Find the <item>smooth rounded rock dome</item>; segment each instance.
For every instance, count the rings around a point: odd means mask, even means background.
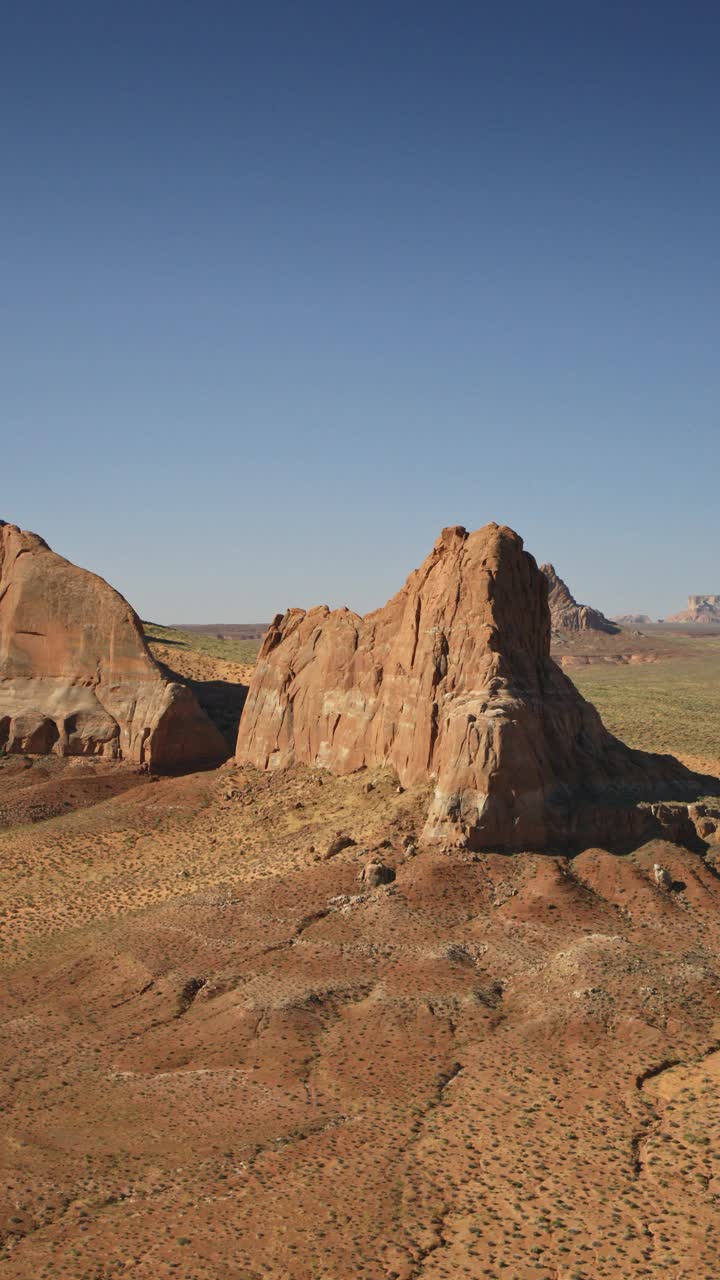
[[[174,770],[221,762],[229,753],[221,733],[204,713],[188,686],[166,679],[147,648],[140,620],[125,599],[99,576],[78,567],[53,552],[41,537],[0,521],[0,752],[97,756],[134,762],[158,770]]]

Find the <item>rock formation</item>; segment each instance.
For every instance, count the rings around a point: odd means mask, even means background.
[[[396,874],[395,869],[379,861],[370,861],[362,869],[358,877],[361,883],[365,885],[369,888],[375,888],[392,883],[396,878]]]
[[[553,564],[545,564],[540,567],[548,582],[548,598],[552,630],[557,631],[568,630],[572,631],[589,630],[604,632],[608,634],[617,634],[621,628],[608,619],[599,611],[585,605],[578,604],[565,583],[557,574]]]
[[[609,621],[616,623],[621,627],[625,626],[630,627],[652,624],[653,620],[649,615],[640,613],[636,614],[614,615]]]
[[[0,752],[25,752],[30,754],[91,755],[128,760],[167,770],[219,761],[228,754],[224,741],[186,686],[166,680],[147,649],[139,619],[123,597],[102,579],[56,555],[40,537],[0,521]]]
[[[689,595],[688,600],[688,608],[665,620],[671,622],[687,622],[691,623],[720,624],[720,595],[712,594],[708,595]]]
[[[547,581],[515,532],[491,523],[473,534],[455,526],[444,530],[429,557],[385,607],[363,617],[344,609],[292,609],[274,620],[263,643],[240,726],[236,759],[265,770],[304,762],[341,774],[378,764],[394,767],[403,786],[432,780],[434,790],[423,835],[425,840],[461,842],[474,849],[539,849],[600,844],[629,847],[640,837],[663,829],[663,813],[675,807],[656,801],[695,798],[710,787],[669,756],[654,756],[630,750],[606,732],[597,713],[551,659]]]

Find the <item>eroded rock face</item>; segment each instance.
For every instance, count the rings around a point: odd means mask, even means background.
[[[547,580],[512,529],[491,524],[470,535],[462,527],[445,528],[429,557],[384,608],[362,617],[345,609],[292,609],[272,622],[261,650],[240,727],[236,759],[266,769],[306,762],[341,774],[380,764],[394,767],[403,786],[432,780],[434,788],[423,839],[462,842],[471,848],[520,849],[634,843],[658,830],[657,800],[695,798],[709,787],[673,759],[631,751],[605,731],[598,715],[551,659]]]
[[[166,681],[148,651],[139,620],[124,598],[99,577],[57,556],[40,537],[0,521],[0,752],[55,753],[62,755],[93,755],[133,761],[159,769],[173,769],[221,760],[227,753],[222,737],[202,711],[188,687]]]
[[[609,634],[618,634],[620,627],[608,619],[599,611],[585,605],[578,604],[563,580],[559,578],[553,565],[545,564],[540,567],[548,582],[548,601],[550,610],[552,631],[567,630],[573,631],[590,630],[600,631]]]
[[[688,608],[668,618],[668,622],[683,622],[713,624],[720,624],[720,595],[715,594],[711,595],[689,595],[688,600]]]

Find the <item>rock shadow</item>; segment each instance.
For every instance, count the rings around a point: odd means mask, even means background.
[[[190,678],[176,671],[171,667],[155,658],[157,664],[166,678],[172,681],[189,687],[201,708],[215,725],[226,740],[231,755],[235,752],[240,719],[247,696],[249,685],[223,680],[202,681]]]

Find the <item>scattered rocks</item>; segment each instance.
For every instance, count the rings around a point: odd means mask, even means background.
[[[491,902],[491,906],[494,908],[500,907],[511,898],[516,896],[518,892],[517,888],[511,881],[500,881],[494,886]]]
[[[329,899],[329,905],[333,911],[337,911],[342,914],[346,914],[352,910],[358,905],[366,901],[368,897],[367,893],[361,893],[353,895],[343,894],[337,895]]]

